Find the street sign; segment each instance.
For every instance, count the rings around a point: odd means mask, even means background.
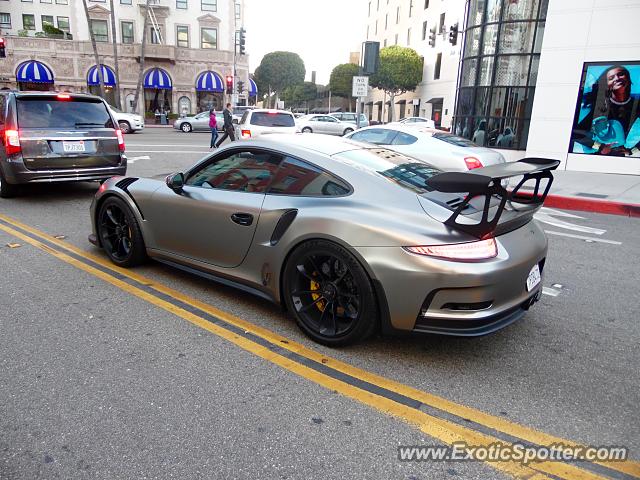
[[[367,97],[368,91],[369,77],[365,76],[353,76],[352,93],[352,97]]]

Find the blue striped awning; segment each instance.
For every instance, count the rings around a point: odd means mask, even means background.
[[[103,84],[106,86],[112,86],[112,87],[116,85],[116,80],[114,71],[109,67],[105,65],[102,65],[102,70]],[[99,73],[98,69],[94,64],[90,69],[87,75],[87,84],[90,86],[99,85]]]
[[[19,65],[16,71],[16,78],[17,82],[47,83],[52,84],[54,83],[54,76],[50,68],[42,63],[35,60],[27,61]]]
[[[212,71],[205,71],[199,75],[196,81],[196,91],[217,92],[224,92],[224,86],[222,78],[216,73]]]
[[[151,89],[172,89],[172,84],[171,79],[168,73],[164,70],[160,68],[153,68],[147,72],[144,76],[143,87]]]
[[[257,96],[258,92],[257,86],[254,80],[250,78],[249,79],[249,96]]]

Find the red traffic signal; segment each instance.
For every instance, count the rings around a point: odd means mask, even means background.
[[[226,93],[228,94],[232,94],[233,92],[233,76],[229,75],[227,75],[226,78]]]
[[[0,37],[0,58],[4,58],[6,57],[5,48],[5,39]]]

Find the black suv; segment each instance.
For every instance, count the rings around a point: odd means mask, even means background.
[[[16,194],[19,184],[37,182],[103,180],[116,175],[125,175],[127,166],[123,137],[117,123],[112,117],[106,104],[101,98],[91,95],[48,92],[12,92],[0,92],[0,134],[2,141],[0,148],[0,197],[9,197]]]

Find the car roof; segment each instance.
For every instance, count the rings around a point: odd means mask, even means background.
[[[438,129],[414,124],[392,123],[393,124],[377,125],[364,127],[356,131],[358,132],[375,129],[384,129],[395,130],[403,132],[409,134],[414,134],[417,132],[423,133],[427,135],[432,136],[436,133],[444,133]]]
[[[312,135],[297,133],[277,133],[264,135],[254,140],[246,140],[247,144],[253,143],[255,146],[276,148],[285,150],[289,147],[311,151],[322,155],[331,156],[346,151],[372,147],[369,145],[342,137],[318,134]]]
[[[11,93],[14,93],[17,98],[26,97],[56,97],[59,95],[67,95],[72,98],[80,98],[95,99],[103,101],[101,97],[95,95],[80,93],[63,92],[49,91],[15,91]]]
[[[257,109],[248,109],[246,110],[252,113],[283,113],[293,115],[293,113],[289,111],[285,110],[271,109],[259,109],[255,108]]]

